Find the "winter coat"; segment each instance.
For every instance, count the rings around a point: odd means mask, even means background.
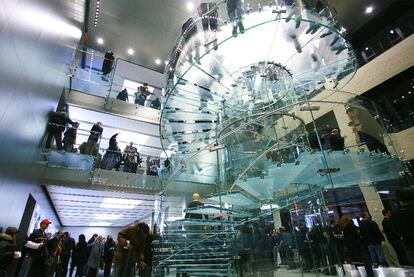
[[[85,241],[83,242],[78,242],[75,247],[72,254],[72,265],[76,266],[84,264],[86,264],[88,260],[88,248],[86,243]]]
[[[99,268],[102,254],[102,243],[97,240],[93,243],[92,247],[91,252],[88,258],[88,262],[87,263],[88,267],[93,268]]]
[[[13,237],[7,234],[1,232],[0,237],[0,271],[4,270],[5,271],[7,270],[13,259],[13,252],[17,250],[17,246],[14,244]]]
[[[116,264],[121,265],[126,262],[128,255],[128,251],[130,256],[130,262],[135,262],[139,259],[144,261],[144,256],[145,240],[141,235],[140,228],[138,224],[133,224],[135,225],[128,226],[121,230],[118,234],[117,238],[118,242],[113,261]],[[124,248],[127,246],[127,240],[131,241],[130,242],[130,248],[128,249]]]
[[[113,240],[111,241],[107,241],[104,245],[104,262],[107,263],[112,263],[113,258],[115,253],[116,245],[116,244]]]

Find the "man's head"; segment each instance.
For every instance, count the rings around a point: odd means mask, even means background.
[[[52,222],[50,221],[51,220],[45,219],[41,221],[40,224],[40,229],[44,231],[45,231]]]
[[[18,233],[19,233],[19,230],[15,227],[7,227],[6,231],[4,232],[8,235],[13,236]]]
[[[132,147],[134,143],[131,141],[129,144],[130,147]]]
[[[98,236],[97,238],[97,242],[102,242],[103,238],[103,236]]]
[[[136,225],[139,231],[140,235],[143,239],[145,239],[149,236],[150,230],[149,226],[144,222],[138,222]]]
[[[78,128],[80,124],[79,122],[74,122],[73,125],[74,128]]]
[[[66,234],[62,231],[57,231],[59,232],[56,232],[55,236],[59,239],[63,238],[65,235]]]
[[[365,220],[370,220],[371,219],[370,215],[366,212],[362,212],[361,215],[362,219]]]
[[[193,201],[200,201],[201,198],[199,194],[197,193],[193,193],[192,198]]]
[[[111,235],[108,235],[107,237],[107,241],[113,241],[113,239]]]
[[[101,126],[102,124],[103,123],[99,121],[95,123],[97,124],[95,125]]]

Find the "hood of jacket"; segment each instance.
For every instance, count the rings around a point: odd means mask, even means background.
[[[12,242],[13,241],[13,237],[12,236],[5,233],[0,233],[0,240],[4,240]]]

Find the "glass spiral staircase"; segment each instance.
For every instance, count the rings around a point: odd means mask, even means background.
[[[323,145],[324,131],[316,127],[315,119],[321,110],[343,109],[343,114],[350,118],[341,129],[350,128],[356,135],[367,134],[376,141],[387,144],[385,131],[373,104],[356,95],[341,90],[352,78],[358,67],[352,47],[346,39],[345,31],[337,22],[329,6],[323,0],[311,7],[309,1],[303,0],[291,5],[291,1],[283,1],[287,4],[260,6],[255,10],[250,8],[243,18],[244,31],[232,34],[233,24],[217,19],[221,25],[216,32],[199,32],[189,38],[190,26],[179,38],[166,67],[167,85],[160,120],[160,134],[165,153],[171,160],[171,165],[164,172],[162,183],[163,193],[174,194],[174,189],[168,185],[174,180],[192,180],[195,189],[187,194],[207,189],[208,193],[202,198],[203,206],[185,210],[186,215],[202,215],[202,219],[185,218],[173,221],[159,219],[157,223],[164,226],[160,238],[155,244],[157,261],[153,272],[158,276],[163,276],[168,268],[175,268],[177,274],[193,276],[226,276],[241,275],[237,267],[241,252],[246,249],[240,241],[240,227],[271,215],[284,208],[290,209],[299,202],[321,196],[325,190],[402,179],[406,169],[404,163],[395,155],[368,151],[361,140],[340,150],[333,150]],[[322,218],[327,221],[327,208],[322,203],[319,210]],[[195,19],[195,26],[203,19]],[[388,148],[392,153],[392,145],[388,143]]]

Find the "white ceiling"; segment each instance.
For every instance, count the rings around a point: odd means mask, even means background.
[[[162,72],[164,65],[155,65],[155,59],[168,60],[173,45],[180,33],[182,24],[191,16],[195,15],[196,11],[191,12],[186,8],[187,2],[194,2],[196,6],[199,0],[131,0],[101,1],[101,5],[97,29],[93,27],[96,0],[92,0],[91,5],[89,25],[89,39],[88,46],[94,49],[103,51],[112,50],[117,56]],[[349,33],[354,32],[369,21],[384,8],[396,0],[330,0],[331,5],[336,9],[339,22],[345,26]],[[252,8],[257,9],[258,3],[269,5],[270,0],[245,0]],[[228,20],[224,5],[220,5],[219,15],[224,21]],[[372,14],[365,14],[365,8],[372,4],[375,8]],[[104,45],[97,45],[96,40],[99,36],[105,40]],[[134,55],[130,56],[126,53],[128,48],[134,49]],[[221,2],[216,0],[212,2]]]
[[[53,204],[61,221],[63,226],[101,226],[120,227],[125,226],[137,220],[144,220],[148,222],[155,208],[155,200],[159,196],[155,195],[148,195],[108,191],[81,189],[68,187],[48,185],[47,188]],[[163,205],[163,209],[168,208],[169,213],[167,217],[178,217],[182,215],[183,205],[182,207],[183,199],[180,197],[166,196]]]

